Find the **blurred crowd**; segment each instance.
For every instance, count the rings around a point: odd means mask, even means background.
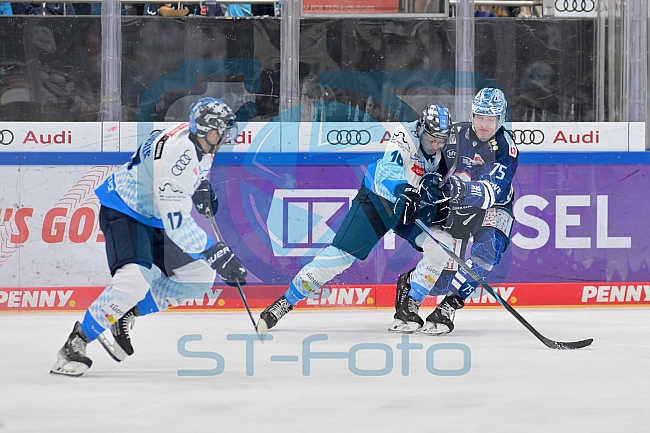
[[[162,4],[164,3],[122,4],[122,15],[172,16],[198,15],[211,16],[219,16],[229,18],[241,18],[259,16],[276,16],[275,4],[220,4],[213,0],[209,0],[205,2],[185,4],[181,2]],[[101,3],[20,3],[0,2],[0,15],[101,15]]]
[[[213,0],[207,0],[206,2],[185,4],[181,2],[173,3],[165,3],[122,4],[122,15],[173,16],[214,16],[230,18],[242,18],[258,16],[279,16],[279,11],[273,3],[267,4],[220,4]],[[0,2],[0,15],[101,15],[101,3],[20,3]],[[475,17],[512,17],[521,18],[542,17],[541,7],[475,6]],[[414,12],[419,13],[431,12],[431,0],[415,0],[414,7]]]

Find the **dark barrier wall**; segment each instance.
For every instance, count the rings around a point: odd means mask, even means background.
[[[453,108],[455,56],[455,21],[442,19],[305,19],[301,21],[299,80],[303,121],[411,120],[416,111],[432,98]],[[141,116],[153,116],[153,120],[181,120],[192,99],[202,95],[220,96],[236,107],[241,120],[267,120],[278,116],[280,88],[280,20],[273,18],[242,20],[214,20],[182,18],[122,17],[122,121],[136,121]],[[476,86],[495,85],[504,89],[511,103],[513,121],[594,121],[594,31],[595,21],[590,19],[526,20],[500,19],[476,19]],[[98,121],[101,83],[101,33],[99,17],[0,17],[0,121]]]
[[[395,95],[417,110],[434,97],[453,108],[455,77],[455,22],[451,20],[408,20],[349,19],[345,20],[303,20],[301,27],[301,63],[300,74],[303,104],[314,106],[314,118],[302,120],[329,121],[358,120],[347,118],[343,109],[319,110],[319,102],[332,101],[358,108],[379,120],[412,120],[410,111],[401,106]],[[503,19],[476,19],[475,55],[476,87],[495,85],[504,89],[511,103],[513,121],[594,121],[594,20],[521,20]]]
[[[168,121],[185,120],[190,103],[182,101],[174,107],[175,103],[185,97],[203,95],[223,98],[238,110],[238,120],[267,120],[279,114],[280,68],[280,21],[275,19],[204,20],[198,19],[192,20],[163,18],[157,19],[145,18],[123,19],[123,52],[122,79],[123,121],[138,121],[139,102],[153,84],[168,79],[164,95],[155,94],[155,120]]]
[[[99,18],[10,17],[2,16],[0,22],[0,121],[98,121],[101,78],[101,27]]]

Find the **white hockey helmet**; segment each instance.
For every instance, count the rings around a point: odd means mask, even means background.
[[[425,132],[434,137],[446,140],[450,136],[452,123],[449,111],[444,105],[430,104],[424,108],[420,117],[419,122],[420,126]]]
[[[506,98],[502,90],[495,88],[482,88],[476,95],[472,102],[470,120],[473,126],[474,114],[489,116],[498,116],[498,120],[497,129],[503,125],[505,119],[507,104]]]
[[[232,109],[225,103],[218,99],[208,97],[204,97],[193,103],[189,110],[190,132],[199,137],[205,137],[210,130],[214,129],[219,133],[220,137],[219,145],[226,139],[234,138],[237,133],[237,128],[236,117]]]

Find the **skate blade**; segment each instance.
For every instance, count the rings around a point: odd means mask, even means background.
[[[420,327],[418,323],[414,322],[405,322],[399,319],[395,319],[394,322],[389,325],[388,330],[389,332],[393,332],[407,334],[412,334],[417,331]]]
[[[85,364],[80,362],[72,361],[67,361],[60,358],[51,369],[50,374],[59,375],[63,375],[73,377],[78,377],[84,374],[89,367]]]
[[[119,345],[114,342],[112,344],[102,333],[97,338],[103,348],[104,348],[111,358],[117,362],[123,362],[129,356]]]
[[[435,336],[449,334],[451,331],[447,325],[441,324],[435,324],[428,321],[423,327],[419,329],[418,333],[422,333],[420,334]]]
[[[264,320],[260,318],[258,321],[257,326],[257,331],[258,337],[262,342],[266,339],[268,332],[269,329],[267,324]]]

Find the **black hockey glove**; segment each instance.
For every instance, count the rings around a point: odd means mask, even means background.
[[[423,176],[420,184],[421,206],[428,205],[433,205],[437,204],[440,198],[440,184],[442,181],[442,177],[439,173],[435,172],[427,173]]]
[[[464,182],[456,175],[452,175],[445,183],[442,187],[442,193],[444,197],[448,199],[453,203],[457,204],[462,203],[466,195],[466,186]]]
[[[418,189],[408,184],[401,184],[396,188],[395,193],[397,199],[395,203],[394,212],[400,215],[400,220],[404,225],[408,225],[414,222],[417,217],[421,198]]]
[[[210,184],[209,180],[204,179],[199,185],[192,197],[192,200],[197,210],[200,214],[205,215],[209,205],[213,216],[215,216],[218,209],[218,200]]]
[[[219,242],[204,253],[206,260],[211,267],[216,270],[222,280],[228,285],[236,287],[237,280],[242,285],[246,284],[245,278],[247,275],[247,271],[225,243]]]

